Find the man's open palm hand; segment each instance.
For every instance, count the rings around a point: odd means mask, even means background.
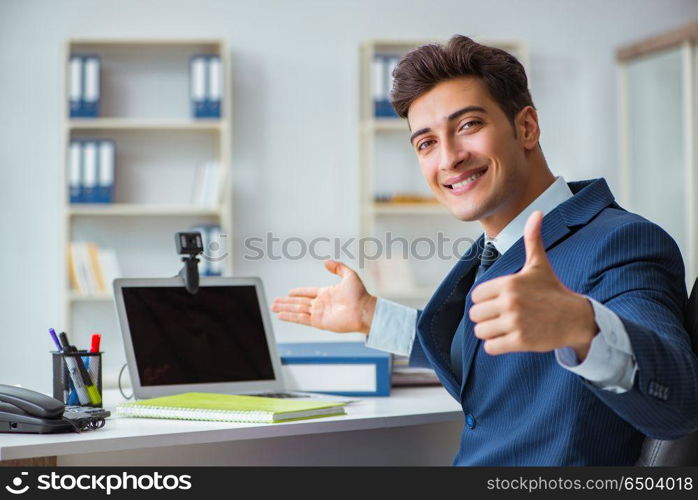
[[[315,327],[321,329],[336,332],[359,332],[368,333],[375,305],[375,298],[369,295],[357,273],[342,263],[327,259],[324,263],[327,270],[341,277],[341,281],[335,285],[323,287],[307,287],[292,289],[286,297],[280,297],[275,299],[272,305],[272,311],[276,313],[279,319]]]

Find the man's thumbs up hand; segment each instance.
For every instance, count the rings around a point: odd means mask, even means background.
[[[546,253],[541,233],[543,218],[542,212],[536,211],[528,218],[524,231],[526,258],[524,265],[518,273],[493,279],[478,286],[472,292],[473,305],[469,312],[470,319],[475,323],[474,332],[478,338],[483,339],[486,352],[493,355],[522,351],[546,352],[566,346],[572,347],[581,361],[586,357],[593,337],[598,331],[591,304],[586,298],[567,289],[555,274]]]
[[[526,255],[526,260],[522,271],[532,268],[540,268],[548,270],[552,273],[552,268],[547,257],[541,233],[542,228],[543,214],[539,211],[535,211],[529,217],[525,226],[523,235]]]

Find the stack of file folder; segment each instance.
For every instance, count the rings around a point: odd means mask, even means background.
[[[98,117],[100,113],[101,79],[100,77],[101,61],[97,55],[87,55],[71,54],[69,62],[69,113],[71,118],[91,118]]]
[[[374,105],[374,116],[378,118],[398,118],[390,103],[390,93],[393,82],[392,74],[400,59],[399,56],[392,54],[375,54],[372,66],[372,94]]]
[[[192,114],[194,118],[220,118],[223,89],[223,79],[221,59],[219,55],[197,55],[192,58],[190,62],[190,86],[192,109]]]
[[[69,195],[70,203],[112,203],[114,199],[115,165],[116,160],[115,143],[110,140],[73,140],[70,144],[68,161],[69,167]]]

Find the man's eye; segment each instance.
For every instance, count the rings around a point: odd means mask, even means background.
[[[470,120],[466,122],[461,126],[461,130],[466,130],[482,124],[482,121],[478,120]]]
[[[434,141],[430,140],[426,140],[418,144],[417,149],[420,151],[425,149]]]

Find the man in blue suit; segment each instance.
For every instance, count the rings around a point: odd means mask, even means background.
[[[325,261],[327,269],[343,278],[336,286],[293,289],[287,297],[275,299],[272,309],[280,319],[338,332],[364,332],[369,346],[409,356],[412,365],[433,367],[446,389],[464,408],[464,427],[455,465],[632,465],[637,458],[645,435],[661,439],[676,439],[698,428],[698,364],[683,324],[686,295],[682,259],[676,244],[661,228],[618,207],[604,179],[567,183],[550,172],[539,143],[540,129],[522,65],[508,53],[456,35],[446,46],[426,45],[406,55],[395,70],[392,103],[398,114],[408,119],[411,141],[425,179],[436,197],[461,221],[479,220],[485,232],[446,277],[422,312],[370,296],[354,271],[338,261]]]

